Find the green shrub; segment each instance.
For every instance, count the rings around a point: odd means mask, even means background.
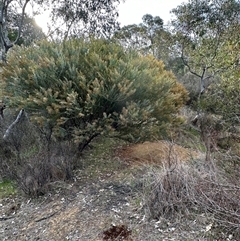
[[[134,140],[158,136],[170,123],[176,123],[176,115],[187,99],[187,93],[183,86],[177,82],[173,74],[164,69],[164,64],[150,56],[142,56],[135,52],[126,50],[119,45],[103,40],[92,39],[88,41],[76,39],[61,43],[43,42],[31,47],[15,47],[9,56],[7,65],[3,67],[2,75],[3,79],[4,93],[8,99],[11,106],[26,109],[31,116],[31,120],[37,123],[42,127],[49,130],[49,133],[59,138],[73,138],[81,150],[96,136],[107,133],[112,133],[116,135],[130,137]]]

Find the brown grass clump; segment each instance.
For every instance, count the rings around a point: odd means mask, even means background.
[[[200,156],[201,154],[194,150],[188,149],[176,144],[166,141],[158,141],[156,142],[147,142],[140,144],[135,144],[127,146],[122,147],[117,150],[116,153],[120,158],[132,164],[161,164],[165,163],[169,161],[169,159],[173,159],[179,161],[187,161]]]
[[[145,177],[145,182],[143,192],[145,207],[150,217],[156,219],[163,217],[167,219],[177,219],[180,214],[180,216],[192,213],[211,213],[215,224],[223,230],[235,234],[236,237],[240,237],[240,204],[239,200],[240,194],[240,190],[239,186],[233,184],[217,169],[211,169],[211,167],[206,165],[205,168],[199,169],[188,163],[182,163],[170,167],[172,168],[165,167],[158,169],[153,169],[149,171]]]

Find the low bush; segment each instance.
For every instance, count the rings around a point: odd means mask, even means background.
[[[18,169],[14,174],[14,178],[17,182],[18,187],[26,194],[32,197],[36,197],[47,193],[52,190],[50,184],[56,181],[67,181],[73,179],[74,159],[73,154],[71,157],[64,153],[57,153],[55,149],[51,150],[52,154],[49,160],[48,153],[41,152],[27,160],[27,162],[21,165],[19,165]]]
[[[4,125],[1,126],[0,147],[0,179],[6,179],[13,180],[17,187],[22,191],[29,196],[34,197],[47,193],[49,190],[49,183],[60,180],[63,181],[71,179],[73,176],[73,169],[76,167],[77,163],[75,158],[77,147],[74,143],[69,141],[55,142],[52,140],[49,144],[44,133],[40,132],[38,128],[32,124],[30,122],[26,113],[21,111],[18,115],[15,113],[18,117],[15,119],[11,118],[9,112],[4,120]]]

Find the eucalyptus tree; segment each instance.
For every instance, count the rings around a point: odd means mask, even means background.
[[[60,39],[71,37],[78,37],[87,34],[106,36],[110,36],[113,31],[118,28],[117,15],[118,17],[117,6],[120,2],[120,0],[65,0],[60,1],[54,0],[47,1],[43,0],[0,0],[0,39],[1,59],[5,62],[8,50],[16,44],[21,43],[26,35],[34,37],[38,37],[42,36],[35,24],[29,19],[34,18],[34,14],[42,14],[48,10],[50,14],[49,19],[51,28],[50,31],[52,37]],[[32,10],[33,16],[29,18],[28,14],[29,8],[31,12],[31,6],[35,11]],[[29,43],[29,39],[25,41]]]
[[[22,32],[17,42],[16,43],[17,45],[21,45],[28,46],[35,41],[37,41],[42,40],[46,38],[46,34],[43,32],[42,28],[38,26],[34,18],[30,17],[27,15],[26,15],[23,21]],[[18,31],[14,28],[10,29],[9,28],[8,36],[10,41],[14,41],[15,40],[18,33]]]
[[[77,37],[85,35],[91,35],[109,37],[115,30],[119,28],[119,23],[117,22],[118,12],[117,7],[120,2],[125,0],[65,0],[50,0],[50,16],[54,27],[52,30],[52,36],[57,36],[61,38],[67,38],[71,36]]]
[[[159,17],[158,16],[154,17],[149,14],[147,14],[142,17],[143,22],[139,24],[134,24],[123,26],[120,30],[116,31],[114,37],[119,40],[122,45],[126,47],[131,47],[141,51],[147,53],[151,52],[154,53],[154,49],[153,47],[155,43],[155,39],[157,32],[159,32],[163,30],[163,20]]]
[[[211,147],[216,145],[214,138],[216,138],[215,134],[219,132],[223,127],[224,119],[219,128],[218,121],[211,122],[207,115],[208,110],[204,106],[204,100],[208,95],[217,91],[217,85],[212,84],[208,91],[205,91],[208,84],[214,79],[219,78],[217,79],[221,84],[221,76],[227,72],[235,66],[237,58],[239,62],[239,56],[233,59],[231,50],[229,52],[229,46],[240,43],[239,32],[240,0],[189,0],[188,3],[184,3],[171,11],[177,18],[172,21],[173,29],[173,34],[175,43],[175,49],[178,51],[183,63],[192,75],[199,80],[199,90],[196,103],[197,110],[198,112],[192,123],[199,123],[200,131],[202,139],[206,147],[206,160],[210,160]],[[218,97],[225,95],[223,91],[218,92]],[[220,115],[220,120],[223,115]],[[216,108],[216,106],[211,107]]]
[[[123,46],[133,48],[139,51],[143,54],[152,54],[155,58],[163,60],[165,64],[168,62],[169,56],[169,47],[168,43],[169,43],[168,39],[170,34],[169,31],[164,28],[164,23],[162,19],[158,16],[153,17],[151,14],[147,14],[142,17],[142,23],[138,24],[135,24],[124,26],[119,30],[115,32],[114,38],[118,40]]]
[[[210,1],[206,0],[189,0],[189,3],[184,3],[172,10],[176,17],[172,22],[175,45],[175,50],[178,50],[179,55],[190,73],[197,77],[200,81],[199,96],[204,92],[207,82],[216,75],[225,71],[234,64],[232,61],[227,61],[228,52],[225,47],[227,45],[232,41],[238,41],[239,37],[237,33],[239,30],[240,2],[239,0],[214,0]]]
[[[16,44],[19,39],[20,38],[23,24],[24,17],[26,10],[27,4],[28,4],[30,0],[21,1],[21,0],[17,1],[9,0],[1,0],[0,3],[0,41],[1,55],[1,59],[5,61],[6,57],[6,54],[11,47],[15,44]],[[16,35],[15,33],[14,39],[10,40],[9,35],[9,30],[14,30],[12,29],[16,30]]]

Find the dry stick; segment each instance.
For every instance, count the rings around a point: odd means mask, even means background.
[[[25,115],[25,112],[23,108],[19,113],[15,121],[9,126],[4,135],[3,138],[4,139],[6,140],[12,131],[12,130],[14,127],[15,126],[18,124]]]
[[[167,172],[167,176],[169,176],[169,173],[173,172],[177,167],[177,160],[175,160],[174,167],[172,161],[171,155],[172,151],[173,153],[174,143],[171,143],[168,154],[168,165],[169,171]]]
[[[40,218],[36,220],[35,221],[35,222],[39,222],[47,219],[50,218],[60,211],[60,210],[56,211],[55,212],[44,217]]]
[[[0,217],[0,221],[6,221],[6,220],[14,218],[14,216],[9,216],[11,217]]]
[[[4,105],[0,107],[0,119],[4,119],[4,115],[3,112],[6,107],[6,105]]]
[[[50,214],[36,220],[35,221],[35,222],[39,222],[47,219],[52,217],[56,214],[61,211],[66,207],[64,206],[60,208],[58,208],[60,209]]]
[[[201,194],[205,199],[208,203],[204,202],[205,201],[199,202],[198,203],[198,204],[203,205],[210,211],[213,213],[215,213],[214,217],[214,221],[215,220],[224,225],[225,224],[231,225],[231,226],[235,228],[239,228],[240,227],[239,222],[235,223],[229,220],[226,220],[226,218],[230,217],[234,220],[239,221],[240,215],[235,211],[229,210],[224,207],[223,207],[216,202],[217,201],[211,198],[202,191],[200,191]]]

